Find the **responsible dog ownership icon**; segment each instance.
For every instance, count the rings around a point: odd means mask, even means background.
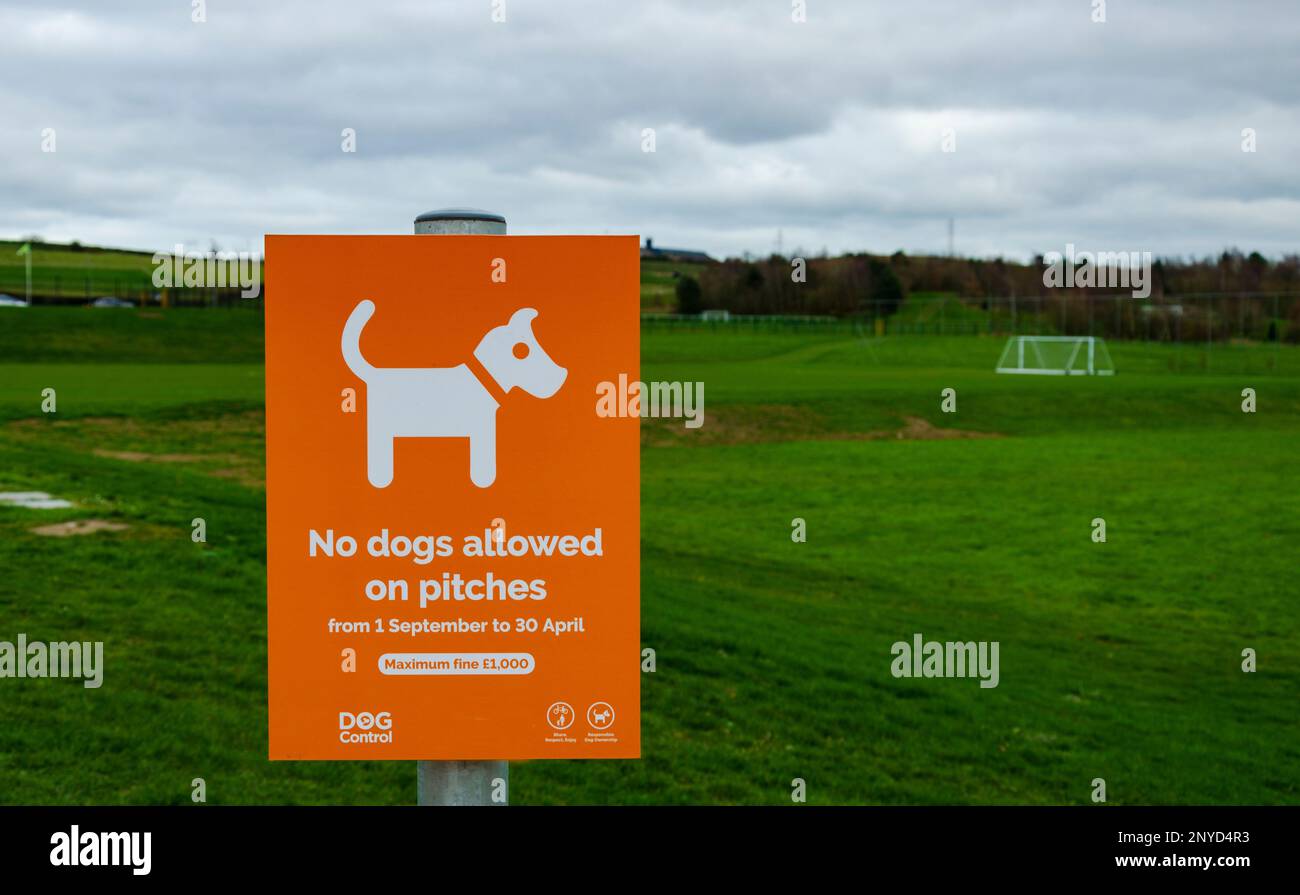
[[[636,237],[528,237],[480,236],[340,237],[268,236],[266,240],[266,365],[270,757],[277,759],[497,759],[639,757],[639,420],[605,418],[595,412],[596,385],[639,368],[639,263]],[[614,724],[613,705],[619,706],[616,738],[565,734],[570,727],[603,731]]]
[[[607,702],[599,701],[589,706],[587,713],[588,722],[594,730],[605,730],[613,726],[615,715],[613,708]]]

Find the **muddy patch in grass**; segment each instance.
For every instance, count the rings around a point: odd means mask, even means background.
[[[706,408],[701,426],[693,429],[686,427],[684,418],[642,418],[640,429],[641,446],[659,446],[709,444],[733,444],[801,440],[818,436],[808,434],[825,428],[822,417],[808,408],[790,405],[772,404],[768,405],[743,405]]]
[[[264,467],[241,466],[234,468],[224,468],[211,471],[210,475],[220,478],[231,479],[251,488],[265,488]]]
[[[238,461],[239,457],[235,455],[222,454],[151,453],[140,451],[117,451],[102,449],[96,449],[92,452],[97,456],[131,462],[191,463],[200,462],[225,462]]]
[[[222,464],[221,468],[205,469],[206,474],[219,478],[232,480],[247,487],[260,488],[265,486],[264,467],[252,459],[238,454],[151,453],[140,451],[114,451],[96,448],[93,452],[96,456],[135,463],[196,464]]]
[[[892,437],[899,440],[930,440],[999,438],[1001,434],[975,431],[944,428],[937,427],[922,418],[909,416],[905,418],[905,424],[903,428],[892,433]],[[874,437],[891,437],[890,433],[867,433]]]
[[[172,418],[144,417],[86,417],[63,420],[27,419],[9,423],[0,433],[21,442],[40,439],[41,443],[88,453],[109,460],[142,464],[180,464],[196,466],[195,472],[235,481],[248,487],[264,488],[264,415],[261,409],[242,409],[203,416],[206,408],[192,408],[188,411],[198,415]]]
[[[99,532],[114,532],[123,531],[129,528],[127,524],[98,519],[88,519],[84,520],[75,520],[36,527],[31,529],[34,534],[52,537],[66,537],[93,534]]]
[[[725,445],[803,441],[847,441],[983,439],[1004,437],[997,433],[939,427],[920,417],[904,416],[902,427],[864,431],[848,431],[836,427],[813,409],[791,405],[726,405],[706,411],[703,426],[697,429],[686,429],[682,419],[641,419],[641,446],[657,447],[679,445]]]

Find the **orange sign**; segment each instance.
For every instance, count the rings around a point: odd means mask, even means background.
[[[626,758],[639,757],[639,419],[597,414],[599,386],[639,372],[639,263],[636,237],[421,236],[381,237],[269,236],[266,241],[266,365],[270,758],[275,759],[453,759]]]

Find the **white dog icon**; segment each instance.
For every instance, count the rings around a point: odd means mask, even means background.
[[[388,487],[394,476],[394,439],[401,437],[467,437],[470,441],[470,479],[479,489],[491,486],[496,478],[496,413],[500,404],[467,363],[451,368],[375,368],[365,360],[358,345],[362,330],[375,311],[375,303],[364,299],[352,310],[342,333],[342,355],[350,370],[367,384],[367,470],[369,482],[376,488]],[[543,400],[555,394],[567,378],[567,370],[555,364],[536,341],[531,325],[538,312],[530,307],[517,310],[505,325],[495,327],[483,337],[472,354],[504,393],[518,387]]]

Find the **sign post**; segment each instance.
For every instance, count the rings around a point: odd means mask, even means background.
[[[479,806],[507,803],[491,801],[497,783],[508,798],[508,762],[500,760],[476,761],[437,761],[419,760],[417,764],[417,804],[421,806]],[[507,225],[503,216],[470,209],[444,209],[422,214],[414,220],[415,234],[442,235],[457,234],[480,235],[505,235]]]

